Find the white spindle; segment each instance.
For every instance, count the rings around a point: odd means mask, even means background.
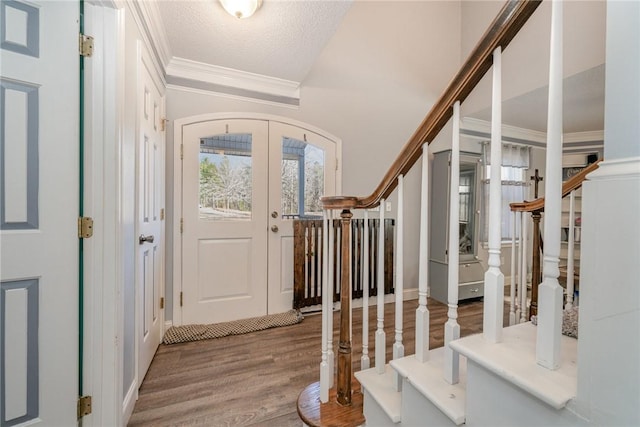
[[[368,352],[369,304],[369,240],[368,211],[364,210],[363,241],[363,268],[362,281],[363,295],[362,318],[362,345],[361,370],[369,369],[370,365],[370,360]]]
[[[335,249],[334,244],[333,210],[328,210],[328,234],[329,238],[328,247],[329,247],[328,254],[329,261],[328,266],[329,271],[328,278],[329,287],[327,296],[328,300],[328,316],[327,320],[328,326],[328,342],[327,357],[329,373],[329,388],[333,387],[334,383],[334,375],[335,357],[333,349],[333,298],[335,285],[334,264],[334,253]]]
[[[514,211],[512,217],[512,234],[511,251],[510,280],[510,303],[509,324],[510,326],[516,324],[516,315],[515,311],[516,299],[516,288],[517,284],[516,279],[516,224],[519,213]]]
[[[523,212],[518,212],[519,221],[519,225],[517,233],[518,238],[517,267],[516,289],[517,289],[516,301],[515,320],[518,324],[521,317],[521,311],[523,307],[527,307],[522,305],[521,301],[522,289],[521,285],[522,283],[522,254],[523,248],[522,229],[522,225],[527,215]]]
[[[492,101],[491,144],[491,161],[489,223],[489,250],[488,269],[485,274],[484,297],[483,332],[484,339],[492,343],[500,342],[502,337],[504,302],[504,275],[500,269],[501,261],[501,239],[502,191],[501,175],[502,157],[502,137],[501,133],[502,123],[501,105],[502,101],[501,86],[501,48],[497,47],[493,53],[493,78]]]
[[[422,165],[421,200],[420,230],[419,263],[419,279],[418,301],[419,305],[416,311],[415,352],[416,359],[421,362],[426,362],[429,358],[429,313],[427,305],[428,279],[428,262],[429,256],[428,252],[429,224],[429,207],[428,203],[429,193],[429,162],[428,143],[423,144]]]
[[[395,289],[395,341],[393,347],[393,359],[398,359],[404,357],[403,332],[403,308],[404,270],[403,244],[404,200],[404,176],[399,174],[398,181],[397,234],[397,238],[395,264],[395,274],[396,278]],[[394,370],[396,390],[400,392],[402,384],[402,378],[397,371]]]
[[[380,220],[378,232],[377,289],[377,328],[375,338],[375,366],[378,373],[383,374],[385,370],[386,358],[386,337],[384,329],[384,215],[385,199],[381,199],[379,207]]]
[[[329,399],[329,374],[330,376],[327,352],[328,344],[328,318],[331,313],[329,305],[328,265],[328,231],[329,225],[327,211],[323,209],[323,233],[322,238],[323,242],[322,275],[322,354],[320,368],[320,399],[322,403],[327,403]]]
[[[574,285],[574,268],[575,232],[575,189],[570,194],[569,219],[567,253],[567,257],[566,290],[567,294],[566,301],[566,308],[569,309],[573,307]]]
[[[562,301],[563,291],[558,282],[559,271],[562,189],[562,173],[563,99],[562,23],[563,17],[563,1],[556,0],[552,2],[551,27],[548,118],[547,123],[546,165],[547,183],[545,187],[544,255],[543,260],[543,280],[539,288],[538,321],[536,354],[538,364],[550,369],[557,369],[560,364],[560,346],[562,319]]]
[[[450,342],[460,337],[460,327],[457,321],[459,262],[459,151],[460,117],[460,102],[456,101],[453,107],[453,115],[452,119],[453,127],[452,148],[450,174],[449,238],[448,247],[448,319],[445,325],[445,345],[444,372],[445,380],[451,384],[457,384],[459,380],[459,354],[449,347]]]
[[[520,312],[520,323],[524,323],[528,320],[527,315],[527,279],[528,261],[527,256],[528,224],[528,216],[526,212],[522,212],[522,216],[521,225],[522,231],[520,244],[522,257],[521,260],[520,293],[519,292],[521,309]]]

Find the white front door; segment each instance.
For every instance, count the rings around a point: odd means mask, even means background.
[[[28,2],[2,1],[0,5],[0,64],[0,234],[1,246],[0,321],[0,425],[24,425],[71,426],[77,424],[78,368],[78,285],[79,127],[78,89],[79,85],[78,26],[79,2],[63,1],[57,2],[32,0]]]
[[[191,124],[183,128],[183,239],[182,324],[213,323],[267,314],[267,215],[268,121],[220,120]]]
[[[336,143],[316,133],[277,121],[228,119],[203,121],[182,126],[183,157],[182,166],[182,324],[213,323],[283,312],[292,308],[293,294],[293,218],[322,215],[318,197],[324,194],[335,194],[335,179]]]
[[[319,134],[297,126],[271,121],[269,129],[269,218],[268,275],[269,279],[268,292],[268,313],[284,312],[292,308],[294,275],[294,253],[293,220],[297,218],[321,218],[322,214],[320,199],[323,195],[334,195],[336,187],[336,143]]]
[[[140,41],[138,47],[139,58],[138,65],[138,144],[137,157],[138,161],[137,178],[137,241],[138,253],[136,267],[138,359],[138,368],[137,372],[138,384],[141,385],[162,337],[163,327],[163,312],[160,307],[164,286],[164,234],[163,230],[164,194],[164,137],[163,124],[164,99],[162,85],[155,76],[151,61]]]

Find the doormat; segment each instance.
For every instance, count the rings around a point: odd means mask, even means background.
[[[303,320],[303,316],[297,311],[292,309],[284,313],[275,314],[227,322],[206,325],[198,324],[193,325],[173,326],[168,329],[165,334],[163,340],[163,344],[172,344],[218,338],[233,335],[238,335],[267,329],[275,327],[288,326],[299,323]]]

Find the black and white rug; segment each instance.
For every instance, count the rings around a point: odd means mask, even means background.
[[[204,325],[200,324],[191,325],[175,326],[170,327],[166,332],[163,339],[163,344],[172,344],[217,338],[233,335],[238,335],[267,329],[277,327],[293,325],[299,323],[303,320],[303,316],[297,311],[292,309],[284,313],[274,314],[228,322]]]

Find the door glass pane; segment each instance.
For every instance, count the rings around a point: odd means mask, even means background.
[[[252,134],[222,134],[200,139],[199,169],[199,218],[206,221],[219,220],[251,220],[252,192]]]
[[[475,254],[475,215],[474,208],[475,202],[474,198],[475,180],[475,165],[470,165],[460,164],[459,192],[459,251],[460,255],[471,255]]]
[[[320,199],[324,193],[324,178],[325,152],[320,148],[306,142],[286,137],[282,138],[282,163],[281,167],[282,185],[282,218],[287,219],[306,217],[319,217],[323,214]]]

